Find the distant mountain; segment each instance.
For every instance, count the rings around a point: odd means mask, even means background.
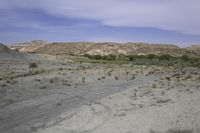
[[[29,53],[34,52],[38,49],[46,45],[47,43],[48,45],[48,42],[41,40],[34,40],[30,42],[21,43],[11,44],[9,47],[12,49],[16,49],[20,51],[21,52],[31,52]]]
[[[114,55],[118,55],[122,54],[127,55],[138,54],[136,55],[155,54],[159,55],[162,54],[169,54],[175,56],[187,55],[192,56],[200,56],[200,49],[198,45],[197,46],[193,46],[186,48],[181,48],[175,45],[163,44],[157,44],[137,43],[131,43],[133,42],[126,43],[122,43],[106,42],[102,43],[88,42],[80,42],[52,43],[48,43],[41,41],[33,41],[25,45],[11,46],[11,48],[16,48],[20,50],[18,51],[25,52],[33,52],[46,54],[57,55],[64,55],[62,54],[69,55],[83,55],[87,54],[94,55],[110,55],[110,54]]]

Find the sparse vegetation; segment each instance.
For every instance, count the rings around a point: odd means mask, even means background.
[[[36,63],[29,63],[29,68],[38,68],[38,64]]]
[[[156,84],[154,82],[152,85],[152,88],[157,88]]]
[[[192,76],[191,75],[187,75],[185,78],[185,80],[188,80],[192,78]]]
[[[163,99],[159,98],[158,100],[157,98],[157,103],[166,103],[171,101],[171,99]]]
[[[166,80],[170,81],[172,79],[169,77],[165,77]]]
[[[187,55],[183,55],[182,54],[181,59],[185,61],[189,61],[190,59]]]
[[[100,126],[97,131],[104,131],[101,128],[102,121],[109,120],[117,122],[117,125],[127,125],[120,131],[129,132],[140,131],[149,132],[149,126],[143,130],[143,125],[148,124],[149,121],[156,121],[155,125],[156,127],[152,127],[151,133],[157,132],[157,123],[161,121],[161,128],[163,124],[170,123],[165,127],[171,127],[173,123],[175,128],[182,124],[194,122],[198,122],[193,124],[198,126],[200,122],[194,120],[198,117],[194,112],[198,112],[200,85],[200,68],[189,67],[192,66],[198,66],[199,58],[193,57],[189,54],[181,56],[177,53],[177,57],[170,55],[157,55],[153,54],[145,55],[110,55],[102,56],[96,55],[93,57],[89,55],[85,56],[80,56],[73,54],[71,56],[59,55],[47,57],[52,60],[31,60],[31,62],[37,62],[40,68],[32,69],[26,61],[20,62],[3,62],[0,64],[1,68],[0,77],[0,107],[3,107],[5,114],[2,127],[7,127],[5,130],[11,130],[24,128],[32,130],[42,130],[47,128],[42,124],[46,125],[46,118],[53,118],[51,114],[58,116],[58,121],[62,118],[70,116],[70,118],[63,121],[71,127],[78,127],[78,133],[80,129],[77,125],[88,128],[85,121],[95,127]],[[68,58],[78,58],[84,62],[66,63],[65,67],[63,65]],[[142,130],[135,128],[139,123],[134,119],[139,117]],[[12,123],[13,119],[15,121],[14,126],[22,125],[22,127],[8,127],[8,123]],[[186,132],[178,129],[171,131],[171,133]],[[52,125],[56,124],[54,120],[49,119],[48,121],[52,122],[48,128]],[[158,132],[168,132],[167,128],[163,130],[160,128]],[[36,124],[29,119],[38,118]],[[102,123],[110,128],[110,123]],[[133,123],[124,123],[124,119]],[[127,52],[130,54],[138,53],[140,52]],[[80,55],[85,53],[77,51]],[[89,64],[93,62],[101,64]],[[146,116],[150,119],[146,122]],[[22,124],[27,122],[26,127]],[[100,53],[107,54],[106,52],[98,52]],[[12,104],[12,100],[17,103]],[[17,115],[12,115],[13,111]],[[66,127],[66,124],[61,126]],[[31,108],[33,111],[29,112]],[[24,118],[19,120],[17,118]],[[12,110],[17,108],[17,110]],[[191,110],[193,110],[191,115]],[[176,119],[171,119],[172,117]],[[75,124],[75,126],[70,124]]]
[[[7,84],[2,84],[1,87],[7,87]]]
[[[109,75],[107,76],[111,76],[111,72],[106,73]]]
[[[59,79],[56,77],[51,79],[50,80],[49,82],[53,84],[54,83],[58,82]]]
[[[131,79],[129,80],[134,80],[135,79],[135,75],[132,75]]]
[[[119,80],[120,79],[116,76],[115,75],[115,80]]]
[[[47,89],[47,86],[41,86],[40,89]]]
[[[106,77],[104,76],[102,76],[102,79],[106,79]]]
[[[82,83],[85,83],[85,77],[82,77]]]
[[[116,60],[117,57],[114,55],[102,55],[104,56],[98,55],[91,55],[87,54],[84,56],[90,59],[97,60],[104,60],[111,61]]]
[[[167,66],[185,67],[187,66],[196,67],[200,67],[200,58],[196,57],[190,57],[186,55],[178,56],[173,56],[168,54],[158,55],[153,54],[143,55],[128,55],[118,56],[118,57],[114,55],[103,55],[105,56],[97,55],[89,55],[87,54],[83,56],[86,57],[91,60],[92,60],[91,63],[103,63],[101,64],[110,63],[117,63],[115,64],[122,63],[131,63],[135,65],[145,65],[149,66],[150,65]]]

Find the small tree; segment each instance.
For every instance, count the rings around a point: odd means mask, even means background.
[[[135,59],[133,55],[129,55],[127,56],[130,61],[133,61]]]

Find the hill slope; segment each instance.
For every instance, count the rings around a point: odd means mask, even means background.
[[[24,59],[25,57],[23,56],[25,55],[21,53],[17,50],[13,50],[2,44],[0,44],[0,59],[11,59],[15,60],[16,59]]]
[[[162,45],[154,44],[134,43],[128,43],[124,44],[114,43],[89,43],[83,42],[85,43],[54,43],[41,47],[34,52],[49,54],[55,54],[80,55],[88,54],[93,55],[110,55],[110,54],[114,55],[118,55],[122,54],[126,55],[137,54],[143,55],[148,54],[159,54],[157,55],[164,54],[169,54],[175,56],[180,56],[186,54],[192,56],[200,56],[200,49],[188,49],[180,48],[174,45]]]
[[[83,55],[87,54],[94,55],[110,55],[110,54],[114,55],[118,55],[122,54],[126,55],[137,54],[143,55],[148,54],[158,54],[156,55],[165,54],[169,54],[175,56],[187,55],[192,56],[200,56],[200,49],[193,46],[188,48],[181,48],[175,45],[160,44],[156,44],[136,43],[124,43],[126,44],[120,43],[116,43],[106,42],[102,43],[88,42],[67,42],[65,43],[58,43],[42,44],[38,43],[23,45],[18,45],[18,48],[15,46],[11,46],[16,48],[23,52],[33,52],[46,54],[59,55]]]
[[[38,49],[45,46],[47,44],[49,44],[45,41],[39,40],[34,40],[30,42],[21,43],[13,44],[10,46],[8,46],[12,49],[16,49],[20,51],[21,52],[27,52],[32,53],[36,51]]]

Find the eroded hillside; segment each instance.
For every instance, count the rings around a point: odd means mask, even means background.
[[[22,52],[33,52],[46,54],[57,55],[83,55],[87,54],[92,55],[121,55],[121,54],[125,55],[140,54],[138,55],[155,54],[169,54],[173,56],[189,55],[190,56],[200,56],[200,49],[198,45],[197,46],[193,46],[186,48],[181,48],[175,45],[161,44],[156,44],[136,43],[115,43],[107,42],[103,43],[87,42],[76,42],[56,43],[46,43],[39,41],[40,42],[35,41],[31,41],[33,42],[21,45],[15,45],[10,47],[13,48],[17,49]]]

